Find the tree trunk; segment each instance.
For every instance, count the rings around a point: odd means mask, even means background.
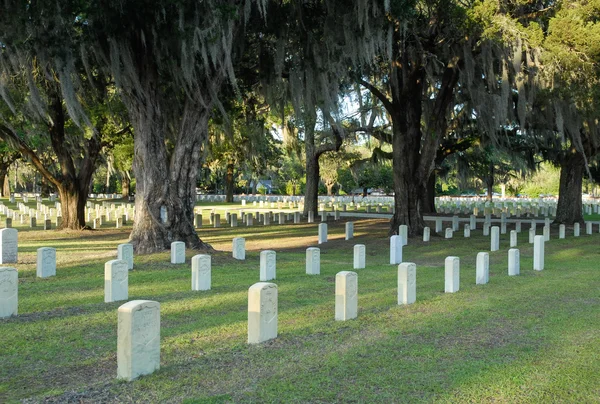
[[[423,213],[426,214],[436,213],[435,200],[436,171],[434,170],[429,177],[426,187],[425,192],[424,198],[422,202],[423,209]]]
[[[326,184],[327,194],[328,196],[332,196],[333,194],[333,188],[335,184]]]
[[[122,198],[126,199],[129,198],[130,192],[130,185],[131,181],[128,173],[126,172],[122,172],[121,175],[122,180],[121,181],[122,194]]]
[[[208,244],[202,242],[196,233],[193,221],[196,179],[198,170],[201,148],[207,137],[209,108],[204,108],[188,99],[185,104],[177,140],[169,156],[165,142],[165,134],[156,123],[160,118],[155,115],[159,112],[151,108],[140,110],[133,109],[132,119],[136,134],[134,146],[134,171],[136,179],[136,196],[135,201],[136,213],[130,240],[138,254],[152,253],[169,249],[173,241],[183,241],[188,248],[200,250],[213,250]],[[145,86],[146,93],[154,97],[159,97],[152,79]],[[166,220],[161,219],[161,209],[166,210]]]
[[[487,191],[486,200],[488,201],[492,201],[493,197],[493,186],[494,184],[493,179],[487,182],[486,183],[486,187]]]
[[[234,161],[228,161],[226,168],[225,183],[226,195],[225,202],[229,203],[233,203],[234,187]]]
[[[582,190],[583,176],[585,169],[584,159],[581,153],[573,149],[569,153],[561,163],[559,194],[556,216],[554,223],[561,224],[571,225],[577,222],[582,223],[584,222],[582,210]]]
[[[85,207],[87,199],[87,184],[82,187],[74,183],[66,183],[66,182],[57,187],[57,188],[60,199],[61,207],[62,223],[61,228],[76,229],[81,229],[86,228],[85,215]]]
[[[7,197],[10,196],[10,188],[9,179],[7,174],[4,175],[4,180],[2,180],[2,191],[1,189],[2,195],[3,197]]]
[[[308,145],[306,146],[307,150],[306,157],[306,179],[304,205],[304,213],[306,216],[310,210],[316,214],[318,210],[318,188],[320,173],[318,158]],[[314,149],[313,145],[312,149]]]

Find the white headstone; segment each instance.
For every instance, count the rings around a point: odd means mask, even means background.
[[[424,227],[423,232],[423,242],[429,242],[430,238],[430,228],[428,227]]]
[[[454,256],[450,256],[445,259],[445,293],[453,293],[458,292],[459,288],[460,278],[460,261],[459,257]]]
[[[107,303],[128,299],[128,272],[127,263],[122,260],[112,260],[105,263],[105,297],[104,301]]]
[[[487,284],[489,281],[489,253],[485,252],[478,252],[476,260],[476,284]]]
[[[159,369],[160,365],[160,304],[154,301],[144,300],[133,300],[120,306],[118,310],[118,333],[117,356],[118,367],[117,378],[129,381],[133,380],[142,375],[150,374]]]
[[[214,225],[213,223],[214,228],[218,228],[221,227],[221,223],[220,214],[214,214]]]
[[[543,234],[545,242],[550,240],[550,225],[545,225],[543,228]]]
[[[587,222],[585,223],[586,227],[586,233],[587,235],[591,235],[593,232],[592,226],[592,222]]]
[[[312,211],[308,211],[308,215],[307,222],[310,223],[314,223],[314,212]]]
[[[0,230],[0,264],[13,263],[17,263],[18,253],[18,231],[13,228],[6,228]]]
[[[535,233],[536,231],[534,227],[531,227],[529,230],[529,243],[532,244],[534,243],[534,238],[536,235]]]
[[[442,231],[443,226],[442,219],[438,218],[436,218],[435,221],[435,232],[438,233]]]
[[[398,267],[398,305],[408,304],[413,304],[416,300],[416,263],[401,263]]]
[[[192,277],[191,275],[192,289],[194,291],[203,291],[211,289],[211,255],[199,254],[192,257],[191,261],[192,267]]]
[[[508,254],[508,275],[511,276],[515,276],[520,274],[520,255],[519,250],[515,248],[510,248]]]
[[[10,267],[0,267],[0,318],[10,317],[18,314],[18,273],[17,269]]]
[[[445,238],[447,239],[451,239],[453,236],[453,229],[451,228],[446,228],[445,233]]]
[[[358,277],[355,272],[347,271],[343,271],[336,274],[335,295],[335,321],[344,321],[356,318],[358,309],[357,282]]]
[[[492,226],[491,229],[491,242],[490,251],[498,251],[499,249],[499,242],[500,230],[498,226]]]
[[[232,254],[234,259],[241,260],[245,260],[245,238],[239,237],[235,237],[237,238],[233,238],[232,245],[233,243],[232,250]]]
[[[128,243],[118,244],[117,255],[117,260],[124,260],[127,264],[128,270],[132,270],[134,265],[134,258],[133,245]]]
[[[470,238],[470,225],[465,223],[463,233],[465,238]]]
[[[573,228],[574,233],[574,237],[579,237],[580,235],[580,223],[576,222],[575,222],[573,226],[574,226],[574,230]]]
[[[471,231],[476,229],[476,216],[474,215],[470,215],[470,223],[469,223]]]
[[[325,223],[320,223],[318,226],[318,244],[322,244],[327,242],[327,224]]]
[[[316,247],[309,247],[306,251],[306,274],[313,275],[320,275],[320,249]]]
[[[559,227],[559,239],[564,239],[565,237],[565,230],[566,228],[564,224],[560,224]]]
[[[484,222],[483,229],[483,235],[485,236],[489,236],[490,230],[490,224],[488,222]]]
[[[185,243],[180,241],[176,241],[171,243],[171,263],[174,264],[180,264],[185,263]]]
[[[517,221],[515,225],[515,231],[518,233],[522,232],[521,231],[521,226],[522,228],[521,221]]]
[[[57,275],[56,274],[56,249],[49,247],[44,247],[37,249],[37,277],[43,278]]]
[[[346,222],[345,227],[345,240],[349,240],[353,238],[354,236],[354,223],[352,222]]]
[[[392,235],[390,239],[390,264],[395,265],[402,263],[402,248],[403,248],[402,244],[401,237],[396,235]]]
[[[510,247],[517,247],[517,231],[515,230],[511,230],[510,235]]]
[[[362,244],[358,244],[354,246],[354,269],[364,269],[366,264],[366,246]]]
[[[406,225],[400,225],[399,228],[399,234],[397,234],[401,237],[403,246],[407,245],[408,239],[408,226]]]
[[[543,236],[534,236],[534,252],[533,269],[539,271],[544,270],[544,245],[545,241]]]
[[[260,281],[265,282],[271,280],[276,279],[276,252],[272,250],[266,250],[260,252]]]
[[[459,229],[459,219],[456,215],[452,217],[452,231],[458,231]]]
[[[250,287],[248,293],[248,344],[257,344],[277,337],[278,331],[278,290],[276,284],[264,282],[259,282]]]

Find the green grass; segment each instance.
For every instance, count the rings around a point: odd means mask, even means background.
[[[546,248],[546,270],[534,273],[526,221],[519,237],[521,276],[507,277],[508,234],[501,237],[501,251],[490,253],[490,284],[475,286],[475,259],[478,251],[489,251],[489,239],[476,230],[466,241],[458,231],[452,240],[435,237],[428,245],[414,238],[404,250],[404,260],[417,263],[417,302],[409,306],[396,305],[397,266],[390,265],[386,220],[355,220],[355,240],[345,241],[343,222],[329,222],[329,242],[321,246],[321,276],[305,276],[305,249],[317,243],[317,224],[256,226],[252,228],[202,228],[200,235],[220,251],[213,255],[211,292],[191,292],[189,260],[196,252],[187,251],[187,265],[170,265],[168,252],[135,257],[135,269],[129,275],[129,299],[149,299],[161,302],[161,370],[130,383],[116,380],[117,307],[124,302],[103,304],[103,263],[116,257],[116,245],[127,240],[129,228],[82,232],[28,231],[19,234],[19,316],[0,321],[0,403],[20,400],[66,402],[349,402],[600,402],[600,249],[600,234],[557,240],[557,228]],[[279,338],[256,346],[247,345],[247,288],[259,280],[259,252],[263,249],[276,249],[279,296]],[[352,269],[352,246],[358,243],[367,245],[367,268],[358,270],[359,314],[355,321],[334,322],[334,280],[336,272]],[[57,277],[45,279],[35,278],[35,250],[41,246],[57,247]],[[457,294],[444,294],[444,259],[451,254],[461,258],[461,288]],[[247,259],[242,263],[231,259],[231,238],[246,236]]]

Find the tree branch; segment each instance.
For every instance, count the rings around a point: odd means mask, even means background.
[[[370,83],[363,79],[359,77],[358,82],[366,88],[380,100],[384,106],[388,113],[393,114],[394,106],[392,102],[379,89]]]

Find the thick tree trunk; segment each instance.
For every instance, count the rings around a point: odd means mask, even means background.
[[[85,207],[87,200],[87,183],[82,187],[74,183],[63,183],[57,188],[60,199],[61,206],[62,224],[61,228],[76,229],[81,229],[86,228],[85,215]]]
[[[234,187],[234,161],[228,161],[226,168],[225,183],[226,195],[225,202],[229,203],[233,203]]]
[[[554,223],[571,225],[577,222],[582,223],[584,222],[582,210],[582,187],[585,164],[583,156],[578,152],[573,149],[563,160],[561,164],[559,195],[556,216]]]
[[[486,200],[488,201],[492,201],[493,197],[493,188],[494,184],[493,180],[489,180],[491,181],[486,182],[486,187],[487,191]]]
[[[424,198],[422,202],[423,209],[422,210],[424,214],[436,213],[435,200],[436,171],[434,170],[429,177],[426,187],[425,192]]]
[[[200,250],[213,250],[208,244],[202,242],[196,233],[193,221],[196,181],[202,144],[206,141],[209,108],[202,109],[198,104],[187,100],[182,116],[179,133],[173,149],[169,155],[165,142],[165,134],[156,123],[159,119],[155,114],[159,112],[149,108],[132,117],[136,132],[134,148],[134,169],[136,180],[136,197],[135,201],[136,213],[130,240],[138,254],[152,253],[169,249],[173,241],[183,241],[188,248]],[[156,91],[152,79],[146,89],[148,95]],[[161,217],[161,210],[166,211],[166,217]]]
[[[3,197],[7,197],[10,196],[10,188],[9,179],[7,174],[5,174],[3,180],[1,180],[2,188],[1,190],[2,194]]]
[[[306,179],[304,205],[304,213],[306,216],[310,210],[316,214],[318,210],[318,187],[320,175],[320,169],[317,156],[316,158],[314,151],[309,151],[310,149],[307,145],[306,162]]]
[[[328,196],[332,196],[333,194],[333,188],[335,184],[326,184],[327,194]]]

